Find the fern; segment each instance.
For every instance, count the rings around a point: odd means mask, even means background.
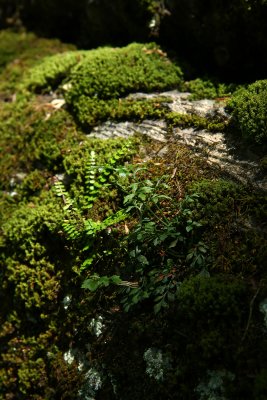
[[[58,197],[61,197],[64,205],[63,208],[66,217],[62,225],[64,231],[68,239],[77,240],[80,235],[80,231],[77,227],[77,222],[82,220],[79,209],[75,206],[75,202],[70,196],[68,192],[67,192],[63,183],[59,181],[56,181],[54,187],[55,192]]]
[[[123,210],[119,210],[118,212],[114,214],[102,221],[95,221],[91,219],[85,221],[83,230],[82,234],[83,240],[86,244],[81,251],[86,252],[91,251],[91,252],[81,266],[81,270],[85,269],[92,265],[97,255],[94,252],[94,243],[97,238],[99,233],[116,224],[126,219],[127,215]]]
[[[65,187],[62,182],[58,180],[58,181],[55,182],[54,187],[55,191],[57,196],[62,198],[64,205],[63,207],[64,211],[70,210],[74,207],[73,206],[74,203],[69,194],[66,190]]]
[[[101,191],[102,190],[110,185],[109,180],[116,170],[116,166],[122,163],[132,150],[131,149],[131,142],[129,142],[113,153],[112,155],[105,164],[101,166],[97,164],[97,159],[96,154],[94,150],[91,151],[89,159],[85,169],[85,193],[84,197],[86,201],[86,209],[92,208],[93,205],[99,196]]]
[[[84,196],[87,202],[86,208],[91,208],[97,198],[99,190],[96,179],[96,172],[97,168],[96,161],[96,156],[95,151],[92,150],[90,154],[89,160],[86,166],[85,177],[85,196]]]

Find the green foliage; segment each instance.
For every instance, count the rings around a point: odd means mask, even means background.
[[[85,280],[82,285],[83,290],[84,289],[88,289],[92,292],[96,291],[99,288],[103,286],[106,287],[110,285],[111,284],[119,285],[122,281],[120,277],[116,275],[110,276],[112,277],[102,276],[101,277],[97,274],[93,274],[90,278]]]
[[[265,145],[267,141],[267,119],[266,115],[267,101],[267,80],[260,80],[248,86],[247,89],[242,89],[236,92],[228,104],[228,109],[232,115],[233,129],[238,129],[245,140],[252,143]]]
[[[207,371],[207,377],[205,382],[202,382],[197,386],[196,391],[200,396],[199,399],[202,400],[214,399],[219,400],[224,400],[227,398],[223,395],[225,394],[225,389],[224,384],[228,381],[233,381],[235,377],[232,373],[224,370],[218,370],[216,371]]]
[[[159,181],[153,184],[150,180],[142,182],[135,182],[130,187],[131,193],[126,196],[124,202],[127,207],[127,212],[133,211],[137,212],[139,221],[135,226],[128,238],[129,266],[128,274],[132,274],[139,282],[139,288],[127,288],[125,297],[123,301],[124,306],[127,311],[134,305],[148,298],[153,299],[155,314],[163,308],[167,308],[169,302],[175,301],[175,296],[180,284],[180,280],[183,275],[206,271],[208,262],[207,255],[207,246],[200,240],[197,231],[202,225],[192,219],[192,212],[181,203],[172,202],[171,208],[176,209],[176,216],[167,217],[162,209],[162,204],[172,201],[168,196],[160,194],[166,188],[166,184]],[[187,205],[191,200],[188,195],[185,201]],[[187,271],[184,269],[187,264]]]
[[[116,167],[123,163],[129,153],[132,153],[130,141],[125,141],[125,145],[121,142],[117,149],[107,155],[105,164],[101,165],[97,165],[97,155],[95,150],[91,150],[88,161],[85,165],[84,173],[83,186],[82,190],[76,191],[73,199],[65,188],[63,183],[58,181],[54,185],[57,196],[61,197],[64,203],[63,208],[65,216],[65,220],[62,224],[63,229],[68,239],[72,241],[79,241],[80,251],[86,254],[85,259],[80,268],[82,270],[90,267],[97,255],[97,246],[95,246],[102,232],[107,230],[111,226],[119,223],[125,219],[127,215],[122,209],[101,220],[95,220],[92,218],[88,217],[87,210],[92,208],[97,201],[103,191],[107,190],[110,185],[110,180],[114,173],[116,174]],[[102,277],[97,280],[101,282]],[[98,283],[100,287],[103,284]]]

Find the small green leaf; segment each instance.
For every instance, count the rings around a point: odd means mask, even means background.
[[[176,239],[170,243],[169,248],[173,248],[176,247],[178,240],[178,238]]]
[[[116,285],[119,285],[122,281],[120,277],[121,276],[115,275],[114,275],[110,277],[111,282]]]
[[[99,284],[99,280],[93,279],[88,279],[84,281],[81,287],[84,289],[88,289],[93,292],[96,291],[101,284],[100,282]]]
[[[162,307],[161,304],[161,302],[160,302],[154,305],[154,313],[157,314],[159,313]]]
[[[144,255],[139,255],[137,258],[139,262],[141,262],[143,264],[148,265],[149,263],[147,259]]]
[[[193,230],[193,226],[191,225],[187,226],[186,227],[186,231],[189,232]]]

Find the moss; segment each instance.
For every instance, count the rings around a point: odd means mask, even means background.
[[[19,263],[19,262],[7,260],[7,268],[8,282],[14,286],[14,300],[17,304],[17,308],[21,303],[27,309],[32,309],[36,308],[44,310],[45,308],[49,310],[49,304],[57,301],[58,294],[60,286],[59,281],[60,275],[55,273],[55,268],[49,261],[43,258],[39,261],[31,260],[31,265],[24,265]]]
[[[132,44],[126,47],[114,49],[112,48],[102,48],[90,52],[71,72],[68,80],[69,88],[66,94],[66,98],[69,105],[73,109],[79,120],[84,120],[83,113],[79,110],[81,101],[84,104],[87,98],[91,103],[93,99],[104,100],[115,99],[126,95],[132,92],[142,91],[149,92],[155,90],[161,90],[179,86],[181,82],[182,75],[181,70],[169,61],[166,56],[158,47],[153,44],[144,45],[136,44]]]
[[[193,114],[182,114],[174,112],[166,113],[166,120],[170,126],[191,127],[198,129],[206,129],[213,132],[221,132],[225,130],[227,125],[227,121],[222,121],[222,119],[217,117],[211,118],[207,118],[203,117]]]
[[[122,48],[102,48],[90,52],[87,57],[78,64],[71,72],[69,82],[71,86],[66,97],[70,104],[74,102],[76,98],[85,95],[89,97],[97,96],[100,99],[116,98],[132,92],[141,91],[150,92],[148,91],[167,89],[177,86],[181,83],[182,73],[179,67],[175,66],[160,49],[159,47],[152,43],[148,44],[140,44],[134,43]]]
[[[47,398],[49,390],[48,386],[49,382],[46,367],[46,352],[49,347],[49,338],[51,341],[51,333],[47,333],[37,336],[27,336],[13,337],[9,339],[8,344],[1,356],[0,361],[0,380],[1,384],[0,393],[1,399],[15,396],[24,399],[40,399]]]
[[[33,169],[57,171],[62,167],[62,162],[64,154],[69,151],[73,146],[78,145],[84,137],[77,128],[71,116],[64,109],[57,110],[49,103],[50,99],[48,97],[48,102],[41,103],[33,100],[27,101],[26,99],[20,100],[13,104],[7,104],[0,109],[1,115],[3,119],[0,129],[0,146],[4,155],[1,162],[2,187],[8,188],[11,177],[22,171],[29,172]]]
[[[267,256],[266,251],[266,239],[264,226],[263,222],[266,218],[266,196],[260,193],[252,194],[248,191],[246,187],[227,181],[219,179],[214,181],[204,180],[196,183],[192,185],[190,192],[196,195],[195,199],[190,203],[185,202],[185,206],[190,208],[193,212],[193,218],[202,224],[202,232],[204,240],[209,243],[212,260],[211,264],[213,269],[226,272],[241,273],[245,275],[252,273],[261,273],[263,270],[264,260]]]
[[[9,245],[9,250],[13,255],[21,253],[25,255],[25,251],[30,251],[29,256],[35,253],[34,243],[38,242],[38,238],[43,236],[44,231],[50,232],[55,231],[61,218],[60,213],[60,207],[55,208],[55,204],[45,205],[37,205],[30,203],[25,205],[22,203],[21,205],[3,225],[2,228],[5,240]],[[22,243],[21,248],[17,246]],[[37,256],[40,256],[39,252],[39,248]]]
[[[187,91],[191,93],[189,100],[212,99],[221,99],[225,100],[233,94],[233,93],[240,88],[240,85],[234,84],[229,84],[219,83],[212,80],[198,78],[190,81],[184,82],[183,87],[183,91]]]
[[[186,352],[188,357],[193,357],[195,361],[200,367],[204,360],[209,360],[213,363],[219,360],[219,365],[227,365],[227,357],[232,358],[231,349],[235,351],[242,337],[243,333],[242,327],[246,320],[247,315],[246,312],[248,306],[247,299],[247,286],[241,281],[237,279],[231,279],[224,277],[213,277],[209,278],[195,277],[182,282],[177,298],[179,306],[179,315],[186,330],[184,333],[190,337]],[[189,330],[195,325],[195,333]],[[200,355],[201,359],[197,360]]]
[[[118,121],[123,120],[135,120],[139,121],[147,118],[152,119],[164,117],[165,111],[165,107],[160,103],[164,103],[164,100],[160,99],[152,100],[141,100],[123,99],[101,100],[90,98],[83,95],[76,102],[73,110],[78,120],[84,127],[93,126],[106,120],[114,120]]]
[[[194,184],[191,189],[191,192],[197,194],[197,198],[194,207],[194,214],[199,218],[202,223],[215,224],[219,222],[221,218],[221,215],[229,215],[227,219],[236,212],[238,206],[240,206],[240,201],[246,192],[244,187],[238,185],[230,181],[220,180],[215,181],[203,180]]]
[[[24,32],[16,33],[10,30],[1,30],[0,34],[0,91],[1,97],[7,97],[13,94],[21,80],[22,76],[26,72],[28,68],[41,61],[45,55],[49,55],[73,49],[74,46],[61,43],[59,40],[51,40],[39,38],[33,34]]]
[[[262,171],[266,172],[267,170],[267,155],[263,157],[260,161],[260,167]]]
[[[23,80],[22,85],[32,91],[40,91],[42,88],[44,92],[48,92],[57,87],[63,80],[67,78],[69,73],[73,67],[79,63],[88,53],[88,51],[67,51],[60,54],[56,54],[52,56],[43,57],[41,61],[34,67],[29,70],[25,75]]]
[[[237,129],[241,134],[244,139],[248,142],[264,145],[266,146],[267,142],[267,119],[266,115],[267,101],[267,80],[260,80],[248,86],[247,89],[242,89],[236,92],[228,104],[228,109],[231,113],[232,117],[233,129]]]

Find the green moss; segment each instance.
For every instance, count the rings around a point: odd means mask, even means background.
[[[106,140],[92,138],[84,141],[75,150],[65,154],[64,161],[63,163],[65,172],[69,175],[75,175],[79,185],[85,175],[85,170],[89,160],[91,151],[96,152],[96,164],[99,169],[104,168],[118,151],[122,150],[122,159],[125,161],[130,160],[133,155],[138,151],[139,139],[128,139],[118,138]],[[110,163],[110,167],[115,166],[114,163]],[[121,161],[118,157],[117,163]]]
[[[49,304],[57,301],[58,292],[60,287],[59,282],[60,275],[55,273],[55,268],[49,261],[44,258],[40,261],[32,260],[32,265],[24,265],[19,263],[19,262],[7,260],[7,266],[8,282],[14,285],[14,300],[17,304],[17,308],[21,303],[27,309],[31,309],[36,308],[44,310],[46,308],[50,309]]]
[[[266,172],[267,170],[267,155],[263,157],[260,161],[260,167],[262,171]]]
[[[8,344],[0,358],[0,398],[3,399],[14,395],[22,399],[39,399],[48,398],[49,394],[49,381],[46,366],[46,351],[50,348],[49,339],[51,340],[51,330],[38,336],[28,336],[22,335],[9,338]]]
[[[92,108],[93,100],[109,100],[124,96],[132,92],[143,91],[147,92],[172,88],[180,85],[182,77],[181,70],[169,61],[165,54],[156,46],[152,43],[147,45],[133,44],[123,48],[102,48],[88,52],[88,55],[76,66],[71,70],[68,81],[69,87],[66,93],[66,98],[68,103],[81,122],[90,116],[90,112]],[[102,101],[100,104],[104,109],[104,115],[106,115],[108,109],[112,108],[112,104],[106,107]],[[89,103],[89,111],[85,112],[85,106],[87,98]]]
[[[164,117],[166,110],[163,104],[164,100],[163,99],[149,100],[118,99],[105,100],[101,100],[85,97],[87,96],[82,95],[75,104],[74,109],[74,113],[79,121],[84,126],[93,126],[106,120],[114,120],[118,121],[123,120],[142,120],[146,118],[154,119]]]
[[[237,208],[242,200],[246,192],[244,187],[238,185],[230,181],[222,180],[213,181],[207,180],[202,180],[193,185],[190,191],[197,194],[197,197],[193,207],[195,216],[203,223],[214,224],[218,223],[221,219],[221,215],[224,215],[226,220],[228,220],[230,216],[235,214]]]
[[[191,93],[190,100],[213,99],[230,96],[236,89],[238,85],[231,84],[215,83],[212,81],[207,79],[203,79],[197,78],[197,79],[190,81],[184,83],[183,88],[184,91],[188,91]]]
[[[2,177],[1,181],[2,187],[9,188],[9,182],[12,176],[21,171],[29,172],[33,169],[56,171],[62,168],[62,161],[65,153],[69,152],[73,146],[78,145],[84,137],[76,127],[72,117],[63,109],[57,110],[52,107],[50,103],[39,103],[36,101],[24,99],[12,104],[7,104],[0,107],[0,112],[3,119],[0,129],[0,145],[3,155],[1,160],[0,169]]]
[[[206,129],[213,132],[220,132],[224,131],[227,125],[225,121],[223,121],[219,118],[216,117],[212,118],[207,118],[199,116],[195,114],[182,114],[174,112],[170,112],[165,115],[166,119],[170,126],[191,127],[198,129]]]
[[[267,144],[267,115],[266,111],[267,107],[267,80],[260,80],[248,86],[247,89],[242,89],[236,92],[228,104],[228,109],[232,115],[233,128],[238,130],[246,141],[253,143],[265,145]]]
[[[52,89],[56,88],[63,80],[67,78],[69,73],[73,67],[79,63],[88,53],[87,51],[68,51],[63,53],[50,56],[42,58],[42,61],[37,65],[29,70],[25,75],[22,85],[32,91],[37,91],[43,89],[44,92],[48,92]]]
[[[266,218],[266,195],[259,193],[251,194],[246,187],[227,181],[220,179],[216,181],[203,180],[192,185],[190,192],[195,194],[196,196],[192,202],[185,201],[185,206],[191,209],[193,219],[199,221],[202,225],[202,232],[204,240],[209,243],[212,260],[211,264],[213,269],[223,271],[246,274],[257,271],[259,274],[263,269],[264,261],[267,255],[266,250],[266,240],[263,222]]]
[[[202,324],[209,324],[209,316],[213,319],[221,319],[221,324],[227,324],[225,319],[226,317],[230,318],[239,325],[240,317],[240,305],[242,301],[246,300],[246,295],[247,287],[243,282],[237,279],[229,279],[222,277],[224,276],[208,278],[197,276],[184,281],[180,288],[177,296],[180,306],[180,310],[184,313],[185,317],[193,320],[196,315],[204,315],[207,317],[202,322]]]
[[[19,84],[23,75],[28,68],[41,61],[44,56],[52,55],[56,53],[73,49],[75,46],[63,44],[58,40],[51,40],[39,38],[33,34],[24,32],[16,33],[10,30],[2,30],[0,33],[0,92],[1,96],[9,96],[14,93],[18,84]]]
[[[199,181],[204,177],[212,179],[217,175],[203,159],[195,157],[186,147],[172,143],[165,144],[161,154],[162,144],[146,141],[140,154],[140,141],[118,139],[104,141],[89,138],[90,127],[108,119],[121,120],[153,118],[163,118],[170,126],[192,126],[196,128],[222,129],[224,122],[170,112],[165,105],[167,99],[133,100],[124,96],[136,91],[156,91],[181,86],[182,72],[171,63],[157,46],[134,44],[121,49],[105,48],[83,52],[69,52],[41,60],[27,42],[30,50],[22,50],[25,58],[18,70],[15,63],[4,66],[3,75],[14,69],[13,87],[19,91],[11,104],[0,103],[0,144],[3,155],[0,167],[2,192],[0,199],[1,236],[0,279],[0,327],[1,346],[0,365],[0,398],[42,399],[63,398],[76,398],[82,383],[82,375],[77,369],[77,361],[69,366],[61,355],[72,346],[82,346],[89,341],[91,346],[89,357],[97,364],[105,356],[111,359],[106,370],[118,380],[119,395],[125,396],[125,377],[121,366],[123,361],[143,384],[138,387],[139,398],[153,396],[148,378],[143,379],[145,346],[163,347],[170,356],[171,361],[162,392],[162,399],[179,391],[189,398],[206,368],[219,368],[225,363],[231,365],[240,356],[239,345],[246,329],[251,300],[254,296],[244,278],[257,285],[257,279],[264,274],[264,225],[260,222],[265,215],[263,195],[223,180]],[[85,293],[80,289],[81,281],[92,273],[103,275],[125,274],[125,279],[134,280],[138,263],[129,258],[132,249],[136,255],[141,249],[153,269],[158,268],[157,275],[149,275],[149,266],[145,266],[145,279],[155,278],[151,291],[177,282],[177,291],[170,290],[170,307],[163,310],[159,319],[150,313],[153,305],[147,296],[126,315],[122,310],[120,294],[111,286],[98,293]],[[156,190],[158,201],[153,207],[156,236],[161,231],[169,237],[183,235],[182,241],[170,241],[163,237],[157,244],[147,241],[145,234],[152,235],[148,221],[144,221],[138,240],[128,246],[137,221],[136,214],[130,210],[128,219],[107,227],[93,235],[93,227],[122,208],[124,196],[142,185],[149,179],[153,185],[144,188],[143,199],[148,199],[150,191]],[[200,271],[186,260],[189,253],[199,249],[206,252],[201,267],[209,269],[211,278],[188,278]],[[90,329],[90,319],[103,315],[110,335],[94,338]],[[68,108],[55,109],[51,103],[53,96],[33,93],[53,89],[59,95],[65,87]],[[87,231],[75,241],[63,228],[72,222],[81,233],[87,221]],[[69,207],[66,196],[57,195],[55,181],[62,178],[66,192],[75,204]],[[250,344],[257,327],[261,326],[254,311],[247,335]],[[212,95],[212,86],[195,81],[195,93]],[[264,393],[264,373],[257,378],[255,393]],[[131,165],[126,171],[125,162],[138,164],[136,173]],[[104,383],[113,394],[108,373]],[[191,231],[191,221],[202,223]],[[140,207],[144,210],[147,206],[140,196]],[[217,271],[224,272],[224,277],[213,276]],[[71,299],[66,309],[64,301],[67,296]],[[251,357],[253,366],[257,357],[254,352]],[[134,268],[128,276],[129,261]],[[23,86],[18,84],[23,71]],[[147,154],[151,161],[142,163]],[[77,123],[82,124],[84,131],[77,128]],[[11,197],[10,191],[17,192],[17,196]],[[134,348],[129,358],[128,347]],[[149,329],[157,323],[159,329]],[[257,368],[247,368],[254,373]],[[106,398],[104,391],[98,395]]]
[[[44,231],[51,232],[56,230],[60,219],[60,207],[56,208],[55,204],[37,206],[32,203],[25,205],[22,204],[2,226],[3,231],[6,242],[9,244],[8,249],[13,255],[22,253],[27,260],[26,250],[30,258],[35,251],[34,244],[38,242],[38,238],[43,236]],[[39,254],[39,249],[37,255],[39,258],[42,253]],[[19,247],[17,246],[21,243],[24,244]],[[16,252],[12,253],[12,248]]]
[[[175,66],[155,44],[140,44],[134,43],[122,48],[102,48],[89,52],[87,57],[80,62],[70,73],[69,82],[71,86],[66,97],[71,105],[76,99],[82,95],[104,99],[116,98],[132,92],[141,91],[150,92],[148,91],[167,89],[177,86],[181,83],[182,73],[179,67]]]
[[[248,293],[249,289],[246,284],[239,279],[220,276],[207,278],[198,276],[186,280],[181,284],[177,297],[177,317],[176,322],[180,321],[179,328],[174,328],[178,333],[180,328],[187,340],[181,339],[181,344],[177,341],[174,345],[178,354],[182,354],[182,363],[180,363],[182,369],[185,373],[190,375],[192,370],[192,362],[197,373],[203,373],[203,367],[211,369],[227,365],[232,369],[235,365],[235,360],[238,355],[238,348],[244,332],[243,327],[246,322],[249,304],[248,297]],[[190,379],[188,376],[183,379]]]

